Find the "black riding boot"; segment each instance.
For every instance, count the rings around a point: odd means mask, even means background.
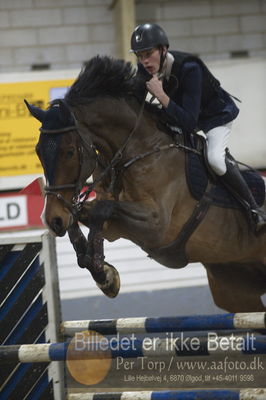
[[[252,194],[237,165],[235,162],[227,159],[226,162],[227,170],[225,174],[221,178],[225,185],[232,194],[237,198],[241,198],[246,204],[246,208],[250,210],[253,220],[255,224],[255,231],[258,233],[266,228],[266,213],[259,208]]]

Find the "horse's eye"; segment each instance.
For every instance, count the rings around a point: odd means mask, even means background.
[[[73,148],[69,148],[66,153],[66,158],[69,159],[73,157],[75,152],[75,149]]]

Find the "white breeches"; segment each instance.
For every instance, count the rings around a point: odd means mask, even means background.
[[[211,167],[218,176],[222,176],[226,173],[225,152],[226,147],[228,147],[229,138],[232,125],[232,121],[224,125],[216,127],[207,132],[206,131],[207,141],[207,155],[208,161]]]

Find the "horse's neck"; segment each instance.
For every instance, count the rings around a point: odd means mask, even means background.
[[[85,110],[82,106],[79,110],[79,115],[78,117],[84,127],[89,133],[93,142],[96,147],[107,159],[111,159],[114,155],[123,145],[132,131],[136,127],[136,131],[134,133],[134,139],[142,138],[143,134],[142,135],[143,128],[136,126],[136,124],[140,110],[140,105],[135,103],[134,101],[129,105],[125,100],[109,99],[111,98],[98,100],[88,105]],[[145,134],[149,134],[148,130]]]

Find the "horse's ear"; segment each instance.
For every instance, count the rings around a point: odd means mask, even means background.
[[[24,101],[28,109],[32,116],[33,116],[41,122],[43,122],[46,112],[40,108],[39,108],[28,103],[26,99],[24,99]]]

